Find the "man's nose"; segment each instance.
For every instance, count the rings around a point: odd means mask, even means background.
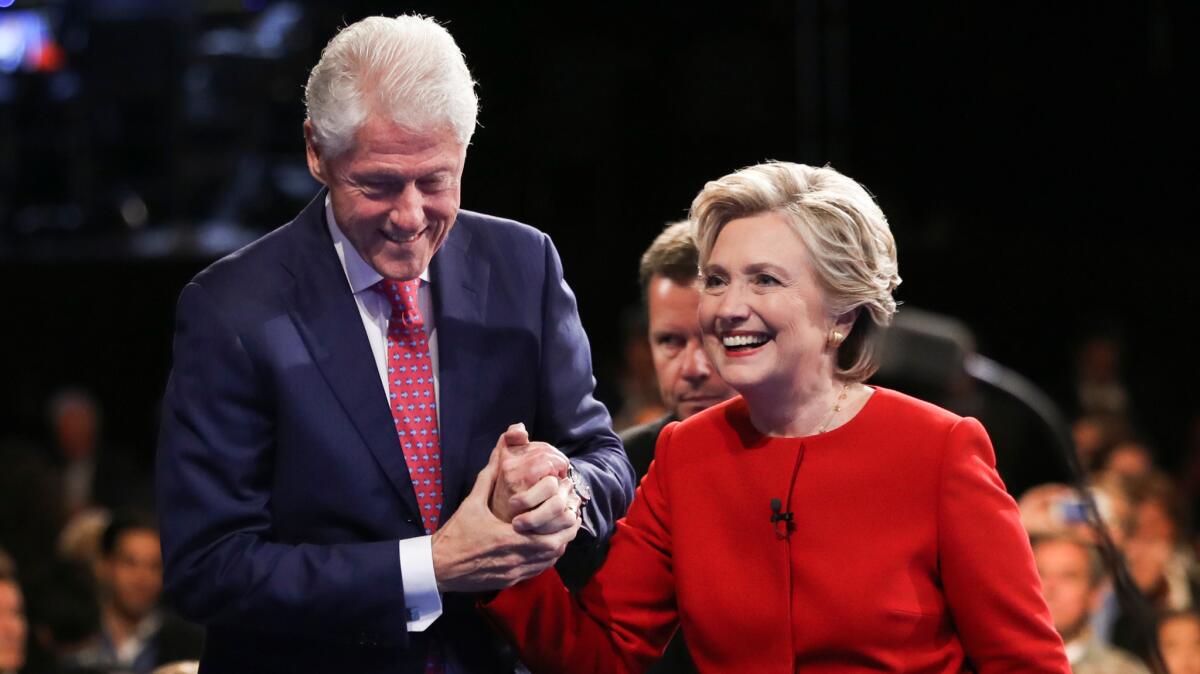
[[[682,376],[691,381],[701,381],[707,379],[712,373],[712,367],[704,351],[698,338],[689,339],[685,348]]]
[[[389,215],[389,219],[392,224],[402,228],[414,231],[422,226],[424,221],[424,196],[414,182],[407,182],[392,204],[392,209]]]

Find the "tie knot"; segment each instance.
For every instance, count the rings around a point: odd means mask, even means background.
[[[420,282],[419,278],[408,281],[401,281],[386,279],[379,282],[376,287],[387,299],[392,309],[391,321],[398,322],[398,326],[407,329],[424,326],[417,300],[417,290]]]

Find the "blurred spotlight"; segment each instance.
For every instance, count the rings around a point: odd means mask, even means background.
[[[0,0],[0,8],[6,8],[12,6],[15,0]]]
[[[138,195],[134,193],[130,193],[121,200],[119,209],[124,222],[130,229],[137,229],[142,227],[146,224],[148,213],[147,205],[143,199]]]
[[[12,73],[21,70],[32,72],[52,72],[62,68],[66,58],[62,49],[53,38],[48,17],[43,12],[32,10],[18,10],[0,15],[0,72]],[[8,7],[13,3],[7,0],[0,0],[0,7]]]

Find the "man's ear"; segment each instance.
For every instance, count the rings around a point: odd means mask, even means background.
[[[306,159],[309,170],[311,174],[316,180],[324,185],[328,185],[320,155],[320,150],[317,145],[314,131],[311,120],[305,120],[303,127],[304,131],[306,150]]]

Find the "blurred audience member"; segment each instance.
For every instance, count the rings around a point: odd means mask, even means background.
[[[1194,611],[1170,612],[1161,618],[1158,625],[1158,639],[1161,652],[1169,674],[1200,674],[1200,615]]]
[[[1081,411],[1085,414],[1127,414],[1129,410],[1129,396],[1120,378],[1121,352],[1120,346],[1116,338],[1110,335],[1098,334],[1087,338],[1080,346],[1076,355],[1076,393]]]
[[[93,569],[100,560],[101,540],[111,521],[111,515],[107,510],[100,508],[90,508],[77,514],[61,532],[58,539],[57,551],[60,559],[75,562],[86,568]]]
[[[1194,609],[1197,595],[1195,555],[1190,546],[1183,502],[1171,480],[1163,474],[1156,473],[1127,482],[1135,521],[1133,532],[1124,549],[1133,581],[1155,610],[1163,612]],[[1114,625],[1112,639],[1114,644],[1144,657],[1149,649],[1144,625],[1140,624],[1135,613],[1123,609]]]
[[[1139,479],[1147,476],[1155,470],[1155,464],[1153,454],[1147,446],[1140,442],[1129,440],[1115,444],[1108,453],[1103,465],[1102,472],[1114,475],[1122,479]]]
[[[1049,483],[1028,489],[1018,502],[1023,525],[1032,538],[1069,536],[1098,545],[1100,540],[1087,516],[1084,505],[1075,488],[1063,484]],[[1130,502],[1121,483],[1114,478],[1092,486],[1090,492],[1096,504],[1098,513],[1114,545],[1120,550],[1132,534],[1134,522]],[[1100,589],[1096,607],[1092,607],[1091,626],[1093,638],[1105,643],[1110,643],[1114,625],[1121,612],[1120,600],[1111,583],[1106,583]]]
[[[1029,488],[1018,501],[1023,526],[1030,536],[1069,534],[1094,542],[1098,540],[1082,498],[1074,487],[1058,483],[1048,483]],[[1132,531],[1133,519],[1128,498],[1114,481],[1106,481],[1089,487],[1089,492],[1095,503],[1099,515],[1115,545],[1120,547]]]
[[[639,277],[646,309],[648,341],[660,397],[666,408],[665,414],[656,420],[621,432],[621,438],[639,480],[644,476],[653,457],[654,447],[659,433],[670,421],[681,420],[733,396],[735,392],[719,377],[702,348],[699,322],[697,312],[700,299],[698,253],[689,221],[672,223],[657,237],[641,258]]]
[[[88,393],[80,389],[66,389],[54,395],[50,401],[48,413],[54,447],[54,459],[58,462],[65,510],[72,516],[96,504],[111,509],[123,506],[146,506],[150,505],[148,480],[125,453],[119,450],[101,446],[101,410],[95,399]]]
[[[65,519],[61,506],[61,497],[55,472],[37,446],[14,440],[0,441],[0,541],[22,570],[30,571],[47,567],[54,555],[56,537]]]
[[[0,674],[13,674],[21,669],[25,663],[27,624],[24,608],[24,599],[16,575],[16,568],[11,558],[4,551],[0,549]]]
[[[133,511],[116,512],[101,539],[99,560],[95,568],[100,594],[100,632],[98,640],[79,654],[79,662],[94,667],[137,674],[150,674],[156,666],[176,661],[199,658],[202,648],[202,632],[160,610],[158,605],[162,589],[162,558],[157,524],[149,516]]]
[[[1018,504],[1023,526],[1030,537],[1065,533],[1077,522],[1086,522],[1076,490],[1069,485],[1057,483],[1046,483],[1029,488],[1020,497]]]
[[[101,671],[81,664],[78,656],[94,643],[99,627],[99,608],[96,601],[94,584],[90,570],[69,562],[56,562],[43,571],[29,589],[29,621],[32,636],[28,672],[53,674],[96,672]]]
[[[1074,674],[1140,674],[1148,671],[1134,656],[1114,648],[1095,638],[1090,627],[1092,614],[1100,604],[1105,578],[1103,562],[1095,546],[1087,540],[1065,534],[1034,537],[1032,544],[1037,568],[1042,580],[1043,590],[1056,629],[1063,639]]]
[[[1090,474],[1100,469],[1102,460],[1107,457],[1113,447],[1131,437],[1128,420],[1122,415],[1110,414],[1088,414],[1077,419],[1072,426],[1072,435],[1081,466],[1086,473]]]

